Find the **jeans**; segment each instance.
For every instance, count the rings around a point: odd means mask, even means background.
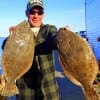
[[[6,100],[16,100],[16,96],[14,95],[15,96],[7,97],[6,96]]]

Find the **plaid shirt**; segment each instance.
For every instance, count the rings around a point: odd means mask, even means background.
[[[42,74],[41,88],[44,96],[44,100],[59,100],[58,88],[57,85],[55,77],[55,71],[53,55],[53,50],[57,49],[55,40],[55,36],[57,31],[56,27],[51,25],[41,25],[40,31],[39,32],[36,38],[36,42],[35,55],[34,59],[35,61],[35,65],[33,60],[33,64],[31,68],[26,74],[26,77],[22,77],[18,80],[17,81],[17,85],[19,89],[20,93],[21,94],[17,95],[17,100],[35,100],[33,99],[34,97],[34,89],[29,87],[28,88],[27,82],[31,82],[35,80],[35,74],[32,78],[32,68],[34,68],[34,66],[39,68]],[[33,82],[33,87],[35,87]],[[27,73],[28,73],[30,74],[27,75]],[[26,79],[27,81],[24,80]]]

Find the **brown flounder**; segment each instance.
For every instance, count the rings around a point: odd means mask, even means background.
[[[33,59],[34,55],[34,51],[35,43],[33,33],[30,29],[29,24],[25,21],[22,22],[16,26],[14,31],[8,38],[6,44],[5,44],[3,53],[2,58],[3,75],[3,80],[5,80],[3,87],[3,89],[1,89],[1,95],[4,96],[11,96],[15,94],[18,94],[19,92],[17,87],[16,86],[15,81],[18,79],[25,73],[29,70],[32,64]]]
[[[75,84],[81,86],[86,96],[86,99],[89,100],[99,100],[99,98],[97,94],[92,85],[95,79],[98,72],[98,65],[95,57],[92,51],[92,50],[86,41],[81,37],[77,34],[70,31],[63,29],[65,28],[60,28],[57,35],[57,43],[59,56],[59,60],[66,76]]]

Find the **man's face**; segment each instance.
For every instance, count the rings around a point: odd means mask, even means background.
[[[30,24],[31,27],[39,27],[41,25],[43,18],[44,14],[43,9],[39,7],[34,7],[36,8],[32,8],[29,12],[27,16],[28,16],[28,20]]]

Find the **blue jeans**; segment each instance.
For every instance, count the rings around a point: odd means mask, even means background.
[[[16,96],[12,96],[10,97],[6,97],[6,100],[16,100]]]

